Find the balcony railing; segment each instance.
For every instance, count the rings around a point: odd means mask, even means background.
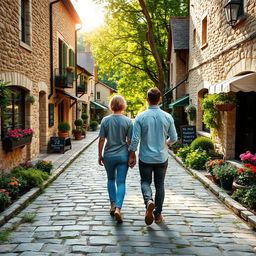
[[[80,93],[85,93],[86,95],[87,91],[87,81],[82,81],[78,84],[77,88],[77,92]]]
[[[72,71],[65,68],[61,69],[55,69],[55,85],[56,87],[67,88],[73,88],[73,82],[75,78],[75,73]]]

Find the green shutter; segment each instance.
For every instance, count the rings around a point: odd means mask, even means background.
[[[67,46],[63,41],[63,68],[66,69],[67,65]]]

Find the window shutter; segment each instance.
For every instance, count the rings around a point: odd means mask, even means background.
[[[67,46],[63,41],[63,68],[66,69],[67,65]]]

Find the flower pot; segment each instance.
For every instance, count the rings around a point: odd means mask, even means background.
[[[223,189],[231,191],[232,189],[232,187],[233,179],[220,179],[220,184]]]
[[[215,108],[219,111],[230,111],[234,109],[236,105],[236,103],[227,103],[223,104],[215,104]]]
[[[82,132],[78,132],[74,133],[75,140],[80,140],[82,135]]]
[[[246,189],[249,187],[242,185],[241,185],[237,183],[236,184],[236,180],[235,182],[234,180],[232,186],[233,190],[240,189]]]
[[[69,133],[67,131],[66,133],[62,132],[58,132],[58,137],[66,138],[69,137]]]
[[[10,138],[5,138],[3,141],[3,149],[4,149],[6,153],[11,152],[15,149],[17,148],[24,147],[26,145],[30,144],[32,140],[32,135],[28,135],[30,136],[23,137],[17,140],[14,140]]]

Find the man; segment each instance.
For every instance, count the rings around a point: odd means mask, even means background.
[[[161,92],[156,88],[150,88],[147,93],[147,101],[149,106],[147,110],[143,112],[136,117],[133,132],[132,141],[129,150],[129,158],[128,165],[132,168],[136,163],[135,150],[136,152],[138,144],[140,141],[139,160],[139,168],[141,179],[141,188],[146,208],[145,223],[150,226],[155,219],[155,223],[159,223],[163,220],[162,209],[165,194],[164,185],[164,181],[168,163],[168,146],[176,142],[177,138],[177,135],[172,116],[160,109],[158,105],[160,101]],[[153,201],[152,190],[151,191],[152,175],[154,178],[154,182],[156,190],[155,201]]]

